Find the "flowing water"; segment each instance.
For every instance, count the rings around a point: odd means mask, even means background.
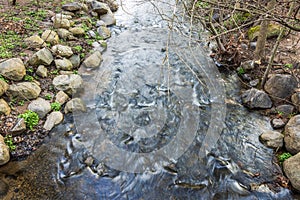
[[[292,199],[290,191],[275,184],[276,179],[282,175],[280,168],[273,161],[273,151],[259,143],[258,137],[262,132],[271,129],[268,119],[254,113],[250,113],[239,104],[238,83],[234,75],[222,79],[215,66],[208,58],[207,53],[201,46],[197,29],[190,27],[190,22],[184,18],[179,4],[171,1],[165,2],[128,0],[123,2],[116,15],[117,25],[111,28],[113,33],[108,42],[108,50],[103,53],[104,61],[98,70],[82,71],[85,81],[84,92],[79,95],[85,101],[88,109],[86,113],[76,113],[66,118],[64,123],[53,130],[45,144],[33,155],[23,162],[12,162],[1,169],[1,184],[9,183],[8,192],[4,199],[149,199],[153,200],[168,199]]]

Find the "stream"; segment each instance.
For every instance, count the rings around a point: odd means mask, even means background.
[[[85,82],[84,91],[78,95],[87,105],[87,113],[74,113],[65,118],[64,123],[54,128],[45,142],[35,153],[23,162],[11,162],[2,168],[0,174],[0,188],[3,181],[8,183],[8,192],[4,199],[72,199],[77,200],[90,199],[147,199],[151,200],[176,199],[285,199],[293,199],[290,191],[276,184],[276,179],[282,176],[281,168],[274,162],[273,150],[266,147],[259,142],[259,136],[262,132],[272,129],[267,118],[253,112],[249,112],[240,104],[239,91],[239,83],[236,75],[221,75],[215,65],[210,59],[204,43],[199,42],[201,33],[199,27],[190,26],[190,21],[183,16],[187,15],[182,11],[181,4],[174,1],[155,1],[127,0],[122,2],[120,8],[115,14],[117,25],[111,28],[112,36],[108,41],[108,48],[103,54],[103,62],[99,69],[81,71]]]

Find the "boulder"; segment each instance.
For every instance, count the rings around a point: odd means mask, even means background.
[[[22,60],[18,58],[12,58],[0,63],[0,74],[5,77],[9,79],[14,81],[18,81],[22,80],[26,73],[26,70],[24,64]]]
[[[65,113],[70,113],[70,112],[74,113],[79,112],[86,112],[86,107],[83,101],[79,98],[74,98],[67,102],[64,110]]]
[[[61,91],[60,91],[56,94],[55,98],[55,102],[57,102],[61,104],[62,105],[67,102],[67,101],[69,98],[69,97],[65,92]]]
[[[0,165],[3,165],[7,163],[10,159],[9,149],[7,145],[5,144],[3,136],[0,133]]]
[[[41,38],[45,41],[50,43],[50,44],[54,45],[59,43],[59,37],[57,33],[55,31],[51,30],[45,30],[42,34]]]
[[[56,125],[62,122],[63,118],[63,114],[59,111],[54,111],[50,113],[47,118],[43,127],[44,129],[49,131]]]
[[[294,154],[296,154],[300,152],[300,115],[295,115],[297,116],[293,116],[288,122],[285,127],[285,135],[284,140],[286,149],[291,153]]]
[[[11,111],[10,107],[9,106],[5,100],[4,99],[0,99],[0,115],[4,114],[5,115],[9,115]]]
[[[37,113],[40,119],[44,118],[51,110],[51,106],[49,102],[42,98],[37,98],[37,99],[31,102],[28,106],[28,110],[29,110],[33,111]]]
[[[246,91],[242,94],[242,100],[244,104],[248,107],[252,109],[255,108],[271,108],[272,106],[272,102],[268,95],[263,91],[253,88]]]
[[[84,60],[82,64],[83,67],[90,68],[94,69],[100,67],[100,65],[103,59],[102,60],[102,56],[100,52],[99,51],[95,51],[95,52]]]
[[[61,28],[57,30],[57,34],[59,35],[59,38],[66,40],[73,36],[73,34],[69,31],[65,29]]]
[[[45,41],[42,39],[37,35],[32,35],[34,36],[31,36],[27,38],[26,37],[24,41],[27,46],[32,48],[36,48],[45,47],[46,45]]]
[[[39,95],[41,91],[41,89],[36,83],[32,82],[20,82],[22,83],[13,84],[9,86],[9,88],[6,93],[10,98],[24,99],[27,100],[36,99]]]
[[[69,59],[72,64],[73,68],[78,68],[80,65],[80,55],[76,54],[75,54],[73,55],[69,58]]]
[[[279,113],[280,113],[282,117],[286,118],[289,117],[294,114],[295,109],[294,106],[286,104],[285,104],[278,106],[274,109]]]
[[[283,145],[283,139],[284,137],[280,132],[276,131],[269,130],[260,135],[260,140],[268,147],[278,149],[276,148],[281,148]]]
[[[46,48],[44,48],[40,50],[33,54],[34,55],[30,58],[29,63],[34,66],[42,65],[46,65],[47,66],[51,64],[53,60],[53,55],[52,57],[51,51]]]
[[[284,99],[288,98],[292,95],[294,91],[297,86],[297,82],[296,78],[291,75],[283,74],[277,74],[272,76],[271,77],[271,78],[267,80],[267,81],[264,87],[265,91],[270,94],[271,98],[277,98]]]
[[[73,51],[72,51],[71,47],[62,45],[56,45],[52,47],[53,54],[54,52],[57,55],[64,57],[71,57],[69,56],[73,55]]]
[[[43,65],[39,65],[39,66],[36,71],[36,74],[41,77],[44,78],[46,78],[48,73],[48,69],[44,66]]]
[[[54,78],[53,80],[53,84],[55,88],[55,89],[66,92],[69,95],[71,95],[77,92],[82,89],[82,87],[83,81],[80,75],[72,74],[70,75],[60,75]]]
[[[6,92],[9,86],[8,85],[6,82],[0,79],[0,97]]]
[[[283,162],[283,170],[286,175],[290,181],[292,185],[296,190],[300,191],[300,164],[299,166],[300,160],[300,153],[296,154],[296,155],[289,158]]]
[[[73,65],[72,65],[71,61],[67,60],[69,59],[64,58],[62,59],[57,59],[54,61],[57,69],[66,70],[71,70],[73,69]]]
[[[23,118],[17,118],[16,122],[15,123],[11,129],[10,127],[9,133],[14,134],[12,135],[17,135],[22,133],[26,131],[26,126],[25,119]]]
[[[107,38],[111,37],[111,33],[109,29],[107,27],[101,26],[97,29],[97,31],[99,35],[100,36],[104,39],[109,39]]]
[[[105,24],[107,26],[115,25],[116,24],[116,20],[113,13],[111,12],[109,12],[105,14],[100,16],[100,18]]]
[[[279,128],[283,128],[285,125],[285,123],[282,119],[278,118],[280,119],[275,118],[273,119],[272,119],[271,123],[273,128],[278,129]]]
[[[55,18],[53,22],[53,26],[56,28],[62,28],[69,29],[71,26],[71,24],[69,20],[65,18]]]
[[[293,94],[291,98],[292,102],[296,107],[299,113],[300,111],[300,92],[297,92]]]
[[[73,35],[77,36],[81,36],[85,34],[85,32],[83,28],[79,27],[72,27],[74,28],[70,28],[69,30]]]

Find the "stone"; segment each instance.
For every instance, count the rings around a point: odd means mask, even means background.
[[[102,56],[100,52],[99,51],[95,51],[95,52],[84,60],[82,64],[83,67],[90,68],[94,69],[100,67],[100,65],[103,59],[102,60]]]
[[[105,3],[100,2],[96,1],[92,1],[90,4],[91,7],[93,12],[96,12],[99,16],[102,15],[109,13],[107,12],[111,12],[111,11],[108,5]]]
[[[73,27],[75,28],[70,28],[69,30],[73,35],[78,36],[84,35],[85,33],[84,29],[80,27]]]
[[[36,48],[45,47],[46,45],[45,41],[42,39],[37,35],[32,35],[34,36],[31,36],[27,38],[26,37],[24,41],[27,46],[32,48]]]
[[[296,107],[299,113],[300,111],[300,92],[295,92],[297,93],[294,93],[291,97],[292,102]]]
[[[71,20],[72,18],[73,13],[69,12],[67,13],[69,14],[61,13],[55,14],[51,19],[53,23],[56,19],[66,19]]]
[[[272,102],[268,95],[263,91],[253,88],[246,91],[242,94],[242,100],[244,104],[248,107],[252,109],[255,108],[271,108],[272,106]]]
[[[73,66],[73,68],[78,68],[80,65],[80,55],[76,54],[75,54],[73,55],[69,58],[69,59]]]
[[[53,22],[53,26],[56,28],[62,28],[69,29],[71,26],[71,24],[69,20],[64,18],[55,18]]]
[[[26,73],[26,70],[24,64],[22,60],[18,58],[12,58],[0,63],[0,74],[5,77],[9,79],[14,81],[18,81],[22,80]]]
[[[283,170],[287,177],[290,181],[292,185],[296,190],[300,191],[300,164],[299,166],[300,160],[300,153],[297,154],[289,158],[283,162]]]
[[[73,69],[73,65],[72,64],[68,59],[64,58],[62,59],[57,59],[54,61],[57,69],[66,70],[71,70]]]
[[[36,74],[41,77],[44,78],[46,78],[48,73],[48,69],[44,66],[43,65],[39,65],[36,71]]]
[[[13,126],[9,131],[9,133],[14,134],[12,135],[17,135],[22,133],[26,131],[26,126],[25,119],[23,118],[18,118]]]
[[[97,51],[101,52],[102,54],[107,48],[107,43],[103,40],[99,40],[98,42],[96,41],[92,43],[93,48]]]
[[[273,128],[278,129],[279,128],[283,128],[285,125],[285,123],[282,119],[278,118],[280,119],[275,118],[273,119],[272,119],[271,123]]]
[[[111,33],[109,29],[107,27],[101,26],[97,29],[97,31],[100,37],[102,37],[104,39],[109,39],[107,38],[111,37]]]
[[[294,154],[296,154],[300,152],[300,115],[296,115],[291,118],[286,125],[284,130],[285,134],[284,140],[286,149],[291,153]]]
[[[7,115],[9,115],[11,111],[11,109],[7,103],[4,99],[0,99],[0,115],[4,115],[2,114]]]
[[[255,80],[251,80],[249,83],[250,86],[252,87],[256,87],[259,83],[260,80],[258,79],[253,79]]]
[[[65,29],[61,28],[57,30],[57,35],[58,33],[59,38],[66,40],[70,38],[70,37],[74,35],[69,31]]]
[[[288,98],[292,95],[294,91],[297,86],[297,80],[293,76],[285,74],[277,74],[272,76],[271,77],[271,78],[267,80],[266,84],[265,84],[264,88],[267,93],[269,93],[272,98],[277,98],[284,99]]]
[[[67,11],[73,12],[81,10],[81,6],[80,4],[76,2],[71,2],[73,3],[68,3],[63,5],[62,8],[63,9]]]
[[[260,135],[260,139],[264,145],[265,144],[267,147],[274,148],[281,148],[283,145],[283,140],[284,136],[280,132],[276,131],[269,130]]]
[[[96,27],[105,26],[106,26],[105,22],[101,20],[97,20],[96,25]]]
[[[281,28],[281,26],[279,25],[273,24],[269,24],[267,31],[267,38],[277,37],[279,35]],[[248,31],[248,38],[251,40],[249,41],[253,41],[258,37],[260,29],[260,25],[256,25],[258,26],[251,27]]]
[[[8,85],[5,81],[0,79],[0,97],[6,92],[9,86]]]
[[[4,181],[0,179],[0,196],[3,196],[7,194],[9,190],[9,185]]]
[[[93,30],[89,30],[87,33],[90,38],[96,38],[97,35],[96,34]]]
[[[5,144],[3,136],[0,133],[0,165],[3,165],[7,163],[10,159],[9,149],[7,145]]]
[[[74,74],[70,74],[72,75],[60,75],[54,78],[53,80],[53,84],[55,88],[55,89],[66,92],[69,95],[71,95],[81,90],[82,89],[83,81],[80,75]]]
[[[51,110],[51,106],[49,102],[42,98],[37,98],[37,99],[31,102],[28,106],[28,110],[29,110],[33,111],[37,113],[40,119],[44,118]]]
[[[33,54],[34,55],[30,58],[29,63],[34,66],[42,65],[46,65],[47,66],[51,64],[53,60],[53,57],[51,51],[46,48],[44,48],[40,50]]]
[[[62,45],[56,45],[52,47],[53,54],[54,52],[57,55],[64,57],[69,57],[73,55],[73,51],[72,51],[71,47]]]
[[[55,31],[51,30],[45,30],[42,34],[41,38],[45,41],[50,43],[50,44],[54,45],[59,43],[59,37],[57,33]]]
[[[243,62],[239,65],[245,70],[249,70],[254,69],[254,61],[250,60]]]
[[[100,16],[100,18],[105,24],[107,26],[115,25],[116,24],[116,20],[113,13],[111,12],[107,12],[109,13]]]
[[[39,95],[41,91],[41,89],[36,83],[32,82],[21,82],[19,83],[10,85],[9,88],[6,93],[11,99],[14,98],[27,100],[36,99]]]
[[[67,102],[64,110],[65,113],[69,113],[72,112],[70,113],[82,112],[86,112],[86,107],[83,101],[79,98],[74,98]]]
[[[62,122],[63,118],[63,114],[59,111],[54,111],[50,113],[47,118],[43,127],[44,129],[49,131],[56,125],[57,125]]]
[[[65,92],[61,91],[60,91],[56,94],[55,98],[55,102],[57,102],[61,104],[62,105],[67,102],[67,101],[69,98],[69,97]]]
[[[286,104],[282,104],[284,105],[277,106],[275,109],[278,114],[279,112],[281,116],[285,118],[289,117],[294,114],[295,109],[294,106]]]

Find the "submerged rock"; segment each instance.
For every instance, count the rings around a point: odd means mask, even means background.
[[[0,115],[4,114],[5,115],[9,115],[11,111],[11,109],[7,103],[4,99],[0,99]]]
[[[6,93],[10,98],[24,99],[27,100],[36,99],[39,95],[41,91],[41,88],[36,84],[32,82],[23,82],[15,84],[10,85],[10,86]]]
[[[51,51],[46,48],[44,48],[38,51],[30,58],[29,63],[34,66],[42,65],[46,65],[47,66],[51,64],[53,60],[53,57]]]
[[[44,129],[49,131],[56,125],[57,125],[62,122],[63,118],[63,114],[59,111],[52,111],[54,112],[50,113],[46,120],[44,125],[43,127]]]
[[[3,136],[0,133],[0,165],[3,165],[7,163],[10,159],[9,149],[7,145],[5,144]]]
[[[18,81],[22,80],[26,73],[26,70],[24,64],[22,60],[18,58],[12,58],[0,63],[0,74],[7,78],[11,80]]]
[[[244,104],[248,107],[252,109],[255,108],[271,108],[272,106],[272,102],[268,95],[263,91],[253,88],[252,89],[245,91],[242,95],[242,100]]]
[[[292,95],[294,91],[297,86],[297,81],[294,76],[283,74],[275,74],[277,75],[273,75],[270,79],[268,79],[264,87],[265,91],[270,94],[273,100],[273,98],[277,98],[284,99],[288,98]]]
[[[296,154],[300,152],[300,115],[295,115],[297,116],[292,117],[286,125],[285,128],[285,135],[284,140],[286,149],[291,153],[294,154]]]
[[[46,115],[47,114],[51,111],[51,106],[49,102],[42,98],[37,98],[37,99],[31,102],[28,106],[28,110],[29,110],[33,111],[37,113],[40,119],[44,118]]]
[[[67,103],[64,110],[65,113],[68,113],[73,112],[71,113],[80,112],[86,112],[86,107],[83,101],[79,98],[74,98],[67,102]]]
[[[260,135],[260,139],[267,147],[274,148],[281,148],[283,145],[283,141],[284,135],[277,131],[273,131],[269,130],[271,131],[267,131]]]
[[[284,172],[290,181],[292,185],[296,190],[300,191],[300,164],[299,166],[300,160],[300,153],[296,154],[296,155],[289,158],[283,162],[283,168]]]

